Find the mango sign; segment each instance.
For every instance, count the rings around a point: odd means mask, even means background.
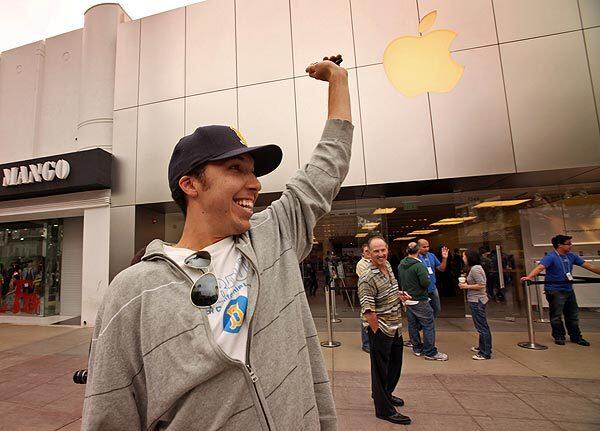
[[[424,16],[419,25],[419,36],[402,36],[392,41],[385,50],[383,61],[384,68],[388,79],[399,92],[406,96],[411,97],[427,92],[434,92],[439,93],[448,92],[454,88],[463,74],[464,67],[451,58],[449,48],[457,33],[451,30],[439,30],[423,35],[433,24],[437,15],[436,10]]]

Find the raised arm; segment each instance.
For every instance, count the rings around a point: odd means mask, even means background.
[[[312,78],[329,82],[328,118],[320,141],[314,150],[308,163],[290,179],[282,196],[270,206],[270,214],[276,221],[275,225],[281,235],[288,238],[299,259],[304,259],[311,250],[313,230],[318,220],[331,210],[331,204],[349,170],[352,141],[353,127],[351,123],[350,102],[347,71],[330,60],[326,60],[309,65],[306,70]]]
[[[345,120],[351,123],[351,109],[348,82],[348,75],[347,70],[337,65],[331,60],[333,57],[329,59],[325,58],[324,61],[313,63],[306,68],[306,71],[310,77],[320,80],[329,82],[328,111],[328,119],[334,119]]]

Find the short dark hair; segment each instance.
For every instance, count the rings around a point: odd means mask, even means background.
[[[552,244],[555,249],[560,245],[564,244],[567,241],[572,239],[572,236],[562,235],[563,234],[558,234],[551,239]]]
[[[476,265],[481,265],[481,257],[478,251],[472,249],[468,249],[464,251],[465,254],[467,259],[467,263],[469,267],[472,267]]]
[[[366,248],[364,247],[369,248],[369,244],[368,242],[364,242],[365,243],[362,243],[361,247],[361,251],[362,251]]]
[[[386,245],[386,246],[388,245],[387,241],[382,237],[384,236],[378,235],[374,235],[370,237],[369,238],[367,242],[367,246],[368,245],[370,249],[370,246],[371,242],[375,239],[381,239]]]
[[[185,218],[187,215],[187,199],[186,195],[178,185],[171,193],[172,198],[181,210]],[[196,167],[191,171],[184,175],[193,176],[197,178],[202,182],[204,181],[204,176],[207,162]]]

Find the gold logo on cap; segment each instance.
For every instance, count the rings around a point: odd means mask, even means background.
[[[235,128],[230,126],[230,127],[236,134],[240,140],[240,143],[245,146],[247,147],[248,145],[246,140],[242,134]]]

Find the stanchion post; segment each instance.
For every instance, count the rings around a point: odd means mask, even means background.
[[[535,285],[538,307],[538,314],[539,316],[536,322],[541,323],[548,323],[551,321],[548,319],[544,318],[544,309],[543,304],[542,289],[541,285]],[[538,281],[538,277],[536,275],[535,281],[537,282]]]
[[[326,312],[326,316],[328,335],[328,340],[320,343],[322,347],[332,348],[337,347],[341,345],[341,343],[337,341],[333,341],[332,317],[331,313],[330,298],[330,288],[326,284],[325,289]]]
[[[525,342],[519,342],[518,345],[520,347],[535,350],[546,350],[547,346],[539,344],[535,342],[535,334],[533,324],[532,309],[530,287],[529,281],[524,281],[522,284],[525,290],[527,313],[527,322],[528,328],[529,340]]]
[[[331,322],[334,323],[340,323],[341,319],[337,316],[336,301],[336,297],[335,280],[332,279],[332,288],[330,289],[331,297],[332,315]]]

